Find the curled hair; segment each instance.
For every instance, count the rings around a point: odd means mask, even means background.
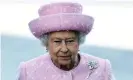
[[[83,44],[85,41],[86,35],[80,32],[76,31],[74,31],[76,35],[77,39],[78,37],[78,42],[79,44]],[[45,47],[48,46],[48,41],[49,37],[48,39],[49,35],[50,34],[43,34],[40,38],[40,40],[43,46],[44,44]]]

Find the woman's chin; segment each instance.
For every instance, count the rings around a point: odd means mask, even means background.
[[[61,65],[67,65],[71,64],[71,60],[69,60],[71,59],[67,60],[63,59],[65,60],[60,60],[57,62]]]

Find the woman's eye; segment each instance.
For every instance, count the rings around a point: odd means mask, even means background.
[[[74,40],[70,40],[66,42],[72,43],[70,42],[74,42]]]
[[[53,41],[56,43],[60,43],[62,41]]]

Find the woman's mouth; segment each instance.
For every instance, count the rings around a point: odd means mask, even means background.
[[[59,59],[68,60],[72,59],[71,58],[71,56],[59,56]]]

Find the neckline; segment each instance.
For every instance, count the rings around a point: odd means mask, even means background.
[[[78,53],[80,57],[80,60],[77,66],[72,69],[68,71],[63,70],[54,65],[54,64],[51,59],[50,56],[49,54],[49,58],[48,58],[51,65],[57,72],[64,73],[72,72],[78,70],[82,64],[83,60],[83,58],[81,54],[79,53]]]

